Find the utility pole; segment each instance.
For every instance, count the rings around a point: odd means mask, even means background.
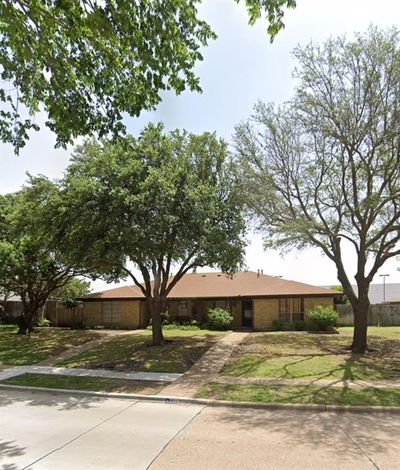
[[[383,277],[383,301],[385,304],[386,298],[386,294],[385,283],[386,277],[391,276],[388,274],[382,274],[378,276]]]

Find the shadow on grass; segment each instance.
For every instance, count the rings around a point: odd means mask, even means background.
[[[400,380],[400,345],[398,341],[392,341],[375,337],[370,339],[374,351],[362,355],[350,353],[346,348],[351,338],[330,337],[323,335],[296,334],[292,335],[287,334],[256,334],[237,349],[224,369],[223,375],[246,378],[266,377],[270,378],[315,380],[332,380],[343,383],[355,380]]]
[[[151,344],[151,339],[149,335],[135,335],[108,341],[88,351],[56,364],[60,366],[97,369],[103,369],[119,371],[138,371],[184,373],[221,337],[213,335],[191,336],[166,336],[167,344],[156,346]]]
[[[34,333],[28,336],[18,335],[16,327],[10,328],[0,327],[0,364],[19,365],[24,365],[33,364],[46,359],[50,356],[57,355],[71,348],[81,345],[94,339],[100,338],[100,333],[80,330],[72,330],[69,328],[36,328]]]

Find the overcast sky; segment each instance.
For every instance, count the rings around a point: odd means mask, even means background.
[[[202,94],[186,92],[178,97],[172,94],[166,94],[155,112],[147,112],[137,119],[127,118],[126,123],[130,132],[137,134],[147,122],[163,121],[167,129],[184,128],[193,132],[213,131],[230,141],[235,125],[250,115],[257,100],[281,102],[289,98],[293,91],[292,72],[294,65],[291,52],[297,44],[305,44],[311,40],[318,42],[337,35],[346,34],[350,36],[356,31],[365,31],[371,22],[380,27],[391,27],[399,17],[400,5],[399,0],[324,0],[298,0],[298,7],[285,15],[286,29],[278,34],[272,46],[266,34],[266,22],[260,21],[251,28],[244,7],[231,0],[204,0],[200,10],[201,16],[211,24],[218,36],[203,52],[204,60],[196,67],[203,90]],[[40,132],[33,134],[30,141],[17,158],[10,146],[0,144],[0,193],[18,190],[25,181],[27,171],[33,174],[43,174],[52,178],[60,177],[67,165],[70,151],[54,149],[55,138],[50,132],[43,128]],[[318,249],[311,249],[282,256],[272,251],[263,251],[261,236],[251,235],[246,255],[247,267],[252,270],[263,269],[264,273],[318,285],[329,285],[337,283],[335,266]],[[400,282],[399,262],[391,259],[380,273],[391,274],[386,282]],[[104,288],[105,284],[97,280],[93,285],[94,290]],[[349,251],[347,267],[350,273],[353,259]],[[45,116],[36,116],[39,124],[43,122]],[[378,275],[373,282],[382,282]]]

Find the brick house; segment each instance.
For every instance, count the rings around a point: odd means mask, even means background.
[[[243,271],[231,276],[219,272],[186,274],[172,290],[168,298],[168,311],[171,321],[187,321],[193,319],[202,322],[206,321],[208,308],[219,307],[229,310],[234,318],[232,327],[236,328],[245,327],[259,330],[271,328],[273,319],[281,319],[291,323],[297,320],[306,320],[308,311],[316,305],[326,305],[333,306],[334,297],[340,295],[337,291],[266,275],[259,272]],[[95,326],[99,325],[125,328],[138,328],[147,326],[149,320],[143,294],[137,286],[126,286],[91,294],[83,298],[83,315],[87,326]]]

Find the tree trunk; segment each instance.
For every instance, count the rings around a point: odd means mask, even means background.
[[[151,316],[152,328],[152,345],[161,345],[165,344],[165,341],[162,330],[162,317],[161,319],[162,309],[163,305],[159,298],[158,299],[150,298],[147,302]]]
[[[34,332],[34,322],[37,317],[38,313],[43,305],[43,302],[25,302],[24,307],[23,314],[19,316],[16,320],[16,322],[19,328],[17,334],[24,335],[30,334],[30,333]]]
[[[31,333],[34,332],[33,323],[33,319],[31,315],[25,313],[16,318],[16,322],[19,328],[17,334],[22,335],[26,335]]]
[[[360,285],[359,283],[359,289],[357,302],[353,306],[352,304],[354,315],[354,325],[353,340],[352,344],[351,349],[353,353],[362,354],[367,350],[367,338],[368,318],[368,314],[370,303],[368,297],[368,286]]]
[[[368,310],[360,308],[354,311],[354,325],[353,340],[352,344],[351,349],[353,353],[362,354],[366,353],[367,347],[367,338]]]

